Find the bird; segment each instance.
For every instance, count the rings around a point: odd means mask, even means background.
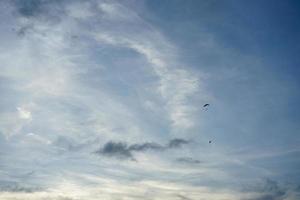
[[[206,107],[210,105],[210,104],[207,103],[202,106],[205,107]]]
[[[209,144],[212,143],[211,139],[210,141],[209,139]]]

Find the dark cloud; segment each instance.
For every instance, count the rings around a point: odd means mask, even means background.
[[[32,25],[27,25],[22,27],[17,30],[16,31],[17,35],[20,36],[25,36],[27,32],[34,30],[33,29],[33,25],[31,24]]]
[[[175,195],[181,200],[192,200],[192,199],[186,196],[178,194],[179,195]]]
[[[74,200],[74,198],[68,197],[60,197],[56,200]]]
[[[273,180],[269,179],[266,179],[266,182],[263,188],[263,191],[269,192],[270,193],[277,197],[279,197],[285,195],[286,191],[285,191],[281,188],[279,187],[277,182]]]
[[[15,0],[14,2],[17,8],[17,10],[22,16],[29,17],[35,16],[41,12],[42,12],[42,6],[45,1],[43,0]]]
[[[116,157],[120,158],[133,159],[132,153],[131,152],[128,148],[127,144],[122,142],[115,142],[109,141],[111,142],[106,143],[103,148],[96,152],[103,155],[111,157]]]
[[[29,186],[24,186],[19,184],[15,182],[0,182],[0,192],[15,192],[32,193],[37,191],[41,191],[41,188]]]
[[[192,164],[199,164],[202,162],[196,159],[194,159],[190,157],[179,157],[181,158],[177,158],[176,161],[181,163]]]
[[[256,186],[250,191],[254,191],[261,194],[256,197],[245,199],[246,200],[284,200],[286,197],[287,192],[287,188],[285,188],[279,187],[278,183],[276,181],[269,179],[265,179],[264,183],[261,185]]]
[[[280,199],[275,196],[268,194],[267,195],[263,195],[259,197],[252,199],[250,200],[278,200]]]
[[[125,159],[134,159],[132,152],[142,152],[150,150],[155,151],[163,151],[169,149],[179,148],[183,146],[184,145],[190,143],[186,140],[177,138],[172,140],[166,145],[164,146],[160,144],[152,142],[147,142],[145,143],[128,145],[127,143],[123,142],[115,142],[111,141],[105,144],[100,150],[96,151],[96,153],[111,157],[115,157]]]
[[[135,144],[131,145],[128,149],[131,151],[139,151],[154,150],[164,150],[165,148],[165,147],[159,144],[151,142],[151,143]]]
[[[187,140],[177,138],[175,139],[170,140],[169,145],[168,143],[168,148],[178,148],[184,145],[189,143],[189,141]]]
[[[45,19],[50,22],[56,22],[60,21],[65,12],[65,8],[64,4],[65,0],[13,0],[10,2],[12,2],[16,10],[16,11],[20,16],[28,18],[34,18]]]

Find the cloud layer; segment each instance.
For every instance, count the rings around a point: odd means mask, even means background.
[[[267,32],[268,38],[280,32],[283,27],[276,31],[267,30],[254,23],[280,21],[267,16],[273,8],[261,6],[257,9],[244,9],[240,2],[168,1],[164,2],[128,0],[123,1],[89,0],[60,1],[56,0],[5,0],[0,2],[0,64],[0,199],[9,200],[94,200],[98,199],[117,200],[121,199],[186,200],[206,199],[213,200],[299,200],[299,146],[297,109],[298,95],[298,82],[294,78],[285,59],[287,55],[282,51],[278,57],[267,54],[273,50],[268,48],[275,42],[263,46],[260,36]],[[251,51],[256,45],[269,51]],[[279,56],[284,65],[275,67],[278,63]],[[282,9],[286,7],[274,3],[274,7]],[[211,104],[208,110],[202,107],[207,103]],[[246,15],[248,10],[257,12]],[[294,12],[287,15],[277,14],[281,16],[291,16]]]

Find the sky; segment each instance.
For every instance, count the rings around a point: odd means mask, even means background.
[[[206,200],[296,200],[300,199],[300,57],[300,3],[295,0],[255,0],[251,1],[229,0],[71,0],[2,0],[0,4],[0,170],[0,200]]]

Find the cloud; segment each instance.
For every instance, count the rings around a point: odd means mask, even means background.
[[[25,36],[26,34],[32,31],[33,31],[33,25],[31,24],[25,24],[25,25],[21,27],[17,30],[16,31],[17,35],[21,37]]]
[[[163,103],[161,104],[166,112],[167,117],[170,122],[174,132],[179,132],[190,128],[194,126],[194,119],[193,115],[197,109],[190,101],[190,97],[195,97],[201,88],[201,79],[182,67],[180,62],[177,59],[178,50],[158,31],[141,18],[135,13],[121,4],[116,3],[114,4],[100,3],[100,8],[106,18],[107,19],[117,24],[117,26],[107,31],[100,31],[92,34],[100,44],[106,43],[111,45],[124,47],[135,51],[144,57],[153,71],[159,82],[156,86],[155,92],[160,95],[160,99]],[[124,27],[126,30],[125,26],[129,26],[133,28],[124,33],[119,31],[118,29]],[[143,31],[136,32],[135,29],[139,29]],[[98,30],[103,30],[100,26]]]
[[[184,145],[189,143],[189,142],[188,140],[176,138],[177,139],[173,139],[169,142],[168,147],[169,148],[178,148]]]
[[[110,141],[103,146],[100,150],[96,151],[96,153],[111,157],[113,157],[125,159],[134,159],[132,152],[142,152],[150,150],[155,151],[163,151],[169,149],[173,149],[180,148],[184,145],[188,144],[190,142],[187,140],[177,138],[169,141],[169,143],[165,145],[157,144],[159,143],[149,142],[138,144],[138,143],[130,145],[124,142],[116,142]]]
[[[113,157],[130,159],[134,159],[133,158],[131,151],[128,148],[127,144],[122,142],[115,142],[109,141],[111,142],[106,143],[102,149],[96,152],[106,156]]]
[[[18,113],[20,118],[23,119],[31,120],[32,116],[31,117],[31,112],[30,111],[25,109],[26,108],[18,107],[17,106]]]
[[[64,8],[62,2],[64,1],[52,0],[12,0],[13,3],[17,12],[23,17],[28,18],[33,18],[42,17],[46,16],[49,20],[57,19],[62,16]]]
[[[128,149],[131,151],[140,151],[155,150],[161,150],[165,149],[165,147],[159,144],[152,142],[151,143],[147,142],[147,143],[140,144],[136,144],[130,145]]]
[[[231,127],[236,128],[236,120],[231,124],[225,120],[236,119],[235,109],[231,110],[227,100],[230,95],[223,95],[229,90],[213,91],[226,86],[217,81],[223,80],[224,72],[212,63],[222,63],[223,59],[209,50],[209,64],[206,68],[201,56],[208,48],[199,51],[183,47],[180,32],[164,31],[164,24],[150,17],[157,14],[147,10],[148,2],[143,5],[146,12],[125,2],[144,2],[138,1],[76,0],[72,1],[58,0],[5,0],[0,2],[1,30],[1,49],[0,91],[2,95],[0,106],[0,155],[0,179],[18,181],[18,186],[0,193],[0,199],[27,199],[31,200],[50,199],[62,199],[69,196],[74,199],[176,199],[180,198],[203,199],[242,199],[234,191],[228,190],[232,182],[248,182],[261,175],[261,171],[248,171],[250,163],[237,164],[236,157],[230,155],[231,150],[244,145],[234,142],[244,137],[235,137],[240,131],[231,131]],[[282,198],[288,196],[290,190],[282,189],[278,183],[279,191],[255,191],[255,195],[248,198]],[[207,83],[210,92],[216,92],[219,99],[214,110],[200,113],[202,102],[209,102],[210,94],[204,89]],[[29,188],[31,184],[49,188],[45,193],[26,193],[27,183]],[[181,57],[183,51],[199,56],[199,61]],[[192,44],[207,42],[196,29],[192,33],[199,36]],[[196,145],[192,148],[181,148],[192,142],[181,138],[191,138],[201,145]],[[209,73],[213,70],[216,74],[208,74],[208,82],[203,83],[202,68]],[[218,145],[208,146],[206,140],[217,137]],[[253,126],[243,126],[242,136],[256,137],[247,133],[247,129]],[[138,160],[139,164],[132,162],[121,162],[109,158],[128,160]],[[92,152],[96,150],[99,155],[110,159],[96,159]],[[71,180],[81,173],[88,179]],[[248,71],[252,71],[248,64],[237,63]],[[18,175],[33,170],[34,174],[28,176]],[[227,52],[232,50],[222,48],[216,50]],[[6,4],[16,7],[6,7],[4,2],[15,2]],[[168,24],[172,27],[172,19],[168,20]],[[234,104],[238,111],[242,106]],[[66,172],[73,172],[71,176],[66,176]],[[168,12],[161,18],[170,17]],[[224,62],[226,66],[236,63]],[[55,23],[51,23],[53,19],[60,19]],[[236,143],[232,147],[226,143]],[[62,179],[71,182],[66,184]],[[192,21],[188,26],[194,26]],[[182,24],[178,19],[178,26]],[[28,106],[32,102],[34,106]]]
[[[175,196],[177,196],[180,200],[192,200],[192,199],[187,197],[187,196],[179,194]]]
[[[299,198],[300,194],[294,186],[289,184],[280,184],[276,181],[271,179],[266,179],[265,178],[262,184],[258,184],[250,189],[250,188],[244,191],[249,192],[255,193],[251,195],[252,197],[243,198],[243,200],[295,200]]]
[[[0,193],[3,192],[9,192],[16,193],[20,192],[25,193],[33,193],[37,191],[41,191],[41,188],[29,186],[21,185],[17,183],[13,182],[0,182]]]
[[[114,180],[99,178],[102,176],[93,176],[89,175],[88,177],[95,180],[98,180],[97,185],[91,184],[85,184],[86,176],[81,176],[81,182],[77,182],[73,180],[68,180],[64,177],[55,187],[48,188],[47,190],[33,193],[13,193],[15,192],[0,193],[0,198],[5,199],[24,200],[22,199],[37,200],[45,199],[54,200],[60,200],[83,199],[90,200],[109,199],[107,200],[122,199],[139,200],[143,199],[147,200],[154,199],[177,200],[200,199],[220,200],[221,199],[239,199],[234,195],[229,193],[229,191],[215,191],[211,192],[209,188],[198,186],[192,186],[185,184],[164,181],[148,180],[135,181],[131,182],[126,181],[122,182]],[[102,184],[100,188],[98,184]]]
[[[41,12],[42,5],[43,1],[41,0],[16,0],[14,1],[18,11],[20,14],[26,17],[31,17],[36,15]]]
[[[25,136],[27,136],[27,140],[29,140],[29,142],[34,142],[44,145],[48,145],[52,144],[52,142],[46,138],[43,137],[33,133],[29,133]]]
[[[189,157],[179,157],[181,158],[177,158],[176,161],[180,163],[193,164],[200,164],[201,162],[202,161]]]
[[[17,106],[14,111],[5,112],[1,113],[0,118],[0,132],[1,132],[8,137],[18,134],[21,130],[32,122],[33,116],[32,118],[32,113],[30,109],[30,105],[19,105],[21,106]]]

